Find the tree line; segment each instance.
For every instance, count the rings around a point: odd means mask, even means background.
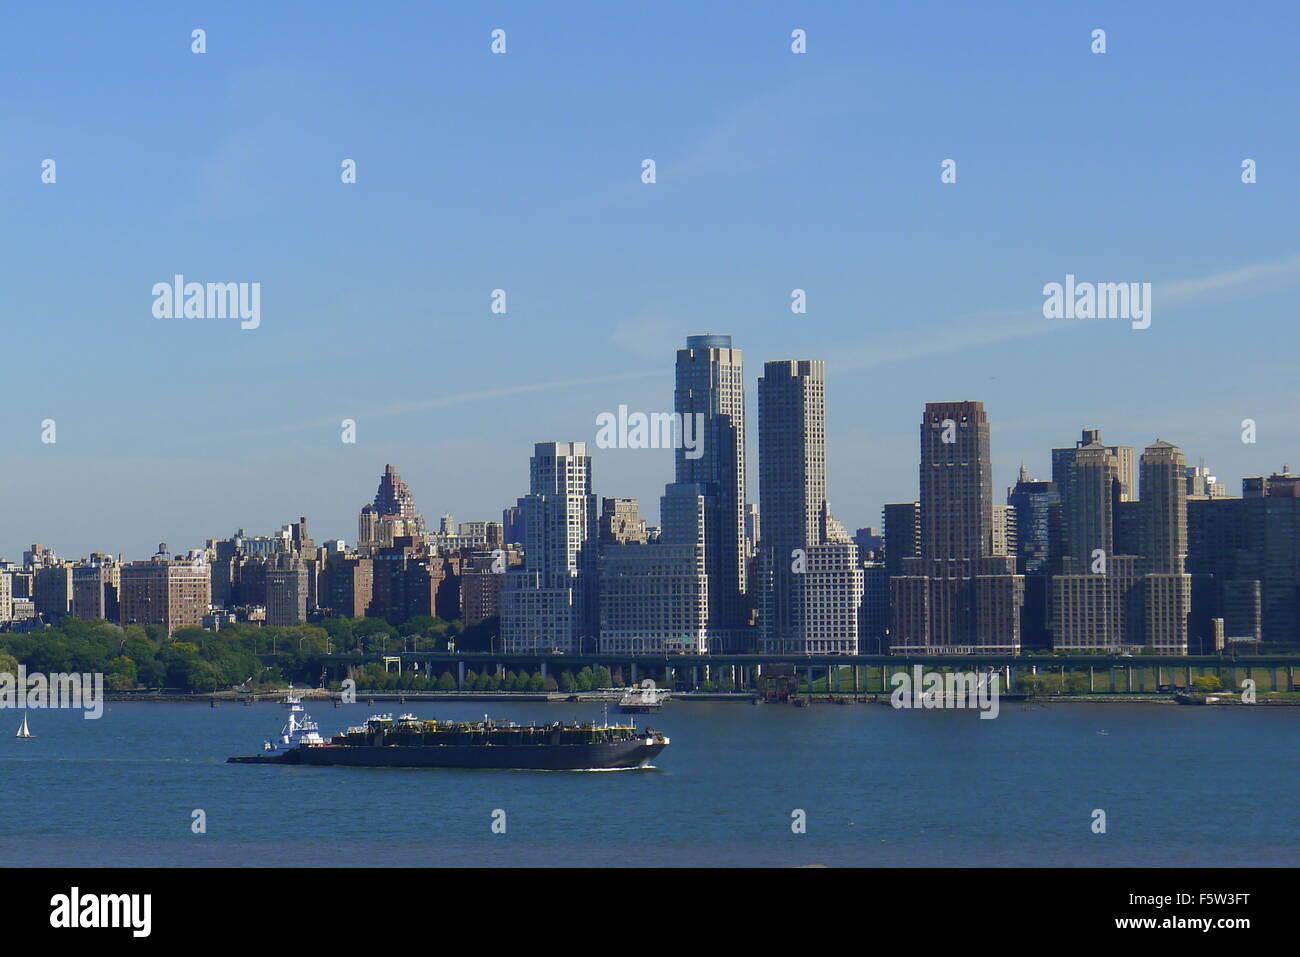
[[[463,623],[423,615],[395,625],[381,619],[328,619],[309,625],[274,627],[245,623],[230,624],[215,632],[193,627],[181,628],[169,635],[161,625],[121,625],[102,620],[84,620],[65,615],[46,629],[29,633],[0,633],[0,672],[16,673],[20,663],[31,673],[104,673],[107,690],[121,692],[148,689],[206,692],[235,688],[251,691],[283,687],[290,681],[318,682],[321,673],[310,665],[311,656],[331,652],[382,653],[396,651],[445,651],[452,640],[460,651],[487,650],[498,626],[495,617],[466,628]],[[266,665],[259,656],[274,656],[274,664]]]

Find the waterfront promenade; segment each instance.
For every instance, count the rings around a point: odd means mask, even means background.
[[[507,670],[539,673],[544,677],[566,670],[574,673],[584,667],[620,670],[626,682],[636,686],[648,679],[658,687],[673,690],[695,690],[704,683],[726,681],[737,691],[762,691],[765,679],[788,678],[808,688],[854,694],[890,692],[889,675],[921,666],[924,671],[996,671],[1003,676],[1003,691],[1014,694],[1026,675],[1087,676],[1087,693],[1148,694],[1191,690],[1194,678],[1216,676],[1224,688],[1237,688],[1247,679],[1255,681],[1258,692],[1289,692],[1295,690],[1300,655],[1217,656],[1007,655],[697,655],[537,654],[398,652],[386,655],[353,653],[313,655],[307,662],[333,682],[346,677],[348,668],[381,661],[391,670],[438,676],[449,673],[463,691],[467,672],[504,674]]]

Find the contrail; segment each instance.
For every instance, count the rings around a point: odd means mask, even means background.
[[[645,378],[664,375],[662,370],[620,373],[596,377],[511,386],[474,392],[462,392],[436,398],[405,402],[360,412],[346,417],[367,420],[405,414],[473,402],[536,392]],[[337,425],[338,417],[334,417],[268,430],[255,430],[249,434],[261,434],[297,431],[333,425]]]

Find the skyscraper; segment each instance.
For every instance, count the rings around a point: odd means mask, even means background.
[[[938,651],[973,649],[982,651],[1015,652],[1020,647],[1020,612],[1024,598],[1024,577],[1015,574],[1015,557],[995,554],[990,429],[983,404],[975,401],[926,403],[920,428],[920,556],[902,559],[903,574],[890,580],[892,612],[891,650]]]
[[[1136,500],[1122,498],[1123,459],[1111,448],[1100,443],[1092,430],[1064,464],[1066,491],[1063,509],[1066,553],[1051,588],[1054,647],[1082,650],[1116,650],[1143,646],[1165,654],[1181,654],[1187,651],[1192,597],[1192,577],[1183,570],[1188,545],[1186,463],[1178,447],[1159,439],[1142,453],[1140,497]]]
[[[1135,461],[1135,449],[1129,446],[1107,446],[1102,442],[1100,429],[1084,429],[1074,448],[1057,448],[1052,450],[1052,479],[1058,486],[1064,499],[1067,495],[1069,467],[1077,450],[1088,446],[1101,445],[1117,459],[1119,488],[1119,501],[1136,501],[1138,496],[1134,467]]]
[[[717,650],[740,650],[737,644],[744,641],[746,579],[745,528],[746,509],[745,402],[742,354],[725,334],[688,336],[686,348],[677,351],[674,409],[681,417],[701,415],[703,445],[701,455],[692,459],[682,447],[675,452],[675,484],[698,486],[705,497],[702,536],[686,529],[672,530],[664,521],[664,544],[693,544],[702,537],[708,586],[710,644]]]
[[[1183,573],[1187,547],[1187,491],[1185,458],[1178,447],[1162,439],[1145,448],[1140,461],[1143,552],[1148,573]]]
[[[1114,541],[1115,516],[1120,494],[1120,461],[1112,451],[1098,442],[1077,448],[1068,465],[1063,506],[1068,554],[1076,564],[1072,571],[1087,571],[1098,558],[1098,553],[1108,559],[1115,554]]]
[[[1025,598],[1021,616],[1022,643],[1026,648],[1047,648],[1051,643],[1048,622],[1048,601],[1053,540],[1053,512],[1059,517],[1059,492],[1055,483],[1050,481],[1033,481],[1022,464],[1017,483],[1008,493],[1007,502],[1016,514],[1017,553],[1017,572],[1025,578]]]
[[[1016,512],[1017,558],[1017,570],[1022,574],[1041,574],[1047,571],[1050,558],[1051,544],[1051,505],[1060,501],[1058,488],[1054,482],[1032,480],[1022,464],[1016,486],[1008,491],[1007,502]]]
[[[1143,557],[1146,574],[1144,580],[1145,644],[1159,653],[1182,654],[1187,653],[1191,605],[1191,576],[1185,573],[1187,546],[1187,506],[1186,461],[1178,447],[1161,439],[1145,449],[1140,459]]]
[[[592,493],[591,462],[584,442],[558,443],[538,443],[530,460],[530,492],[523,507],[526,524],[524,566],[508,571],[501,597],[503,650],[510,652],[580,651],[584,646],[591,650],[599,625],[595,600],[594,547],[597,537],[596,496]]]
[[[921,515],[921,557],[927,561],[971,560],[991,554],[993,511],[989,423],[982,403],[978,402],[927,403],[921,429],[920,505]]]
[[[425,536],[424,519],[417,513],[412,493],[393,466],[388,464],[381,478],[373,503],[362,508],[358,522],[358,553],[369,556],[379,549],[392,547],[399,539],[408,538],[415,544],[423,543]]]
[[[415,504],[410,490],[392,465],[387,464],[372,505],[380,517],[393,517],[407,519],[416,518]]]
[[[857,547],[831,517],[826,497],[825,412],[825,363],[813,360],[766,362],[758,385],[760,509],[763,520],[760,543],[762,650],[769,653],[828,652],[857,652],[858,615],[863,589],[863,572],[857,561]]]
[[[920,514],[919,503],[913,502],[885,504],[882,508],[882,517],[884,536],[884,547],[886,568],[890,577],[902,574],[902,564],[904,559],[920,556]]]

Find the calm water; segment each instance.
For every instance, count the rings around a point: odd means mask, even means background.
[[[0,865],[409,865],[934,865],[1294,865],[1300,846],[1298,791],[1300,709],[1197,708],[1153,705],[1054,705],[1032,709],[1006,702],[998,720],[979,720],[974,713],[894,710],[876,705],[794,707],[674,702],[650,720],[673,738],[654,769],[595,773],[320,768],[226,765],[229,755],[255,753],[285,720],[278,705],[112,704],[98,722],[74,712],[32,711],[33,741],[15,739],[19,713],[0,710]],[[491,704],[493,717],[549,720],[599,717],[599,705]],[[375,707],[308,707],[327,734],[364,720]],[[406,705],[421,717],[475,718],[485,704]],[[1107,811],[1107,834],[1094,836],[1089,827],[1093,808]],[[191,812],[206,811],[207,834],[191,834]],[[791,811],[807,813],[807,834],[791,833]],[[507,833],[490,832],[493,809],[506,811]]]

